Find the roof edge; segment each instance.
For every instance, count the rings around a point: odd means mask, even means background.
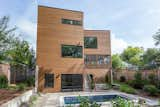
[[[68,9],[64,9],[55,7],[46,6],[42,5],[38,5],[38,7],[43,7],[47,8],[56,9],[68,11],[77,12],[84,13],[81,11]]]

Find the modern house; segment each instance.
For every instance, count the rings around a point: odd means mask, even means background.
[[[107,74],[111,67],[111,55],[110,34],[110,30],[84,30],[83,23],[83,12],[56,8],[49,7],[43,6],[38,6],[38,11],[37,46],[37,64],[39,68],[38,75],[38,90],[42,92],[49,92],[72,91],[78,91],[85,90],[87,82],[90,78],[94,80],[94,82],[103,82]]]

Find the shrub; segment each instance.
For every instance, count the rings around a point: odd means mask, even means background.
[[[134,75],[134,80],[132,82],[133,87],[137,89],[142,89],[144,85],[144,81],[142,79],[142,73],[138,72]]]
[[[145,85],[143,89],[145,92],[149,93],[149,95],[153,95],[153,96],[158,94],[158,89],[153,85]]]
[[[151,84],[157,85],[156,84],[156,83],[158,79],[155,74],[150,74],[148,77],[148,79],[150,83]]]
[[[18,84],[17,88],[18,86],[18,91],[24,91],[26,88],[26,84],[22,83]]]
[[[16,86],[10,85],[7,87],[7,89],[12,90],[17,90],[17,86],[15,85]]]
[[[126,82],[126,77],[124,76],[120,76],[120,82]]]
[[[28,77],[26,81],[26,84],[29,86],[34,86],[35,84],[35,77],[33,76],[29,77]]]
[[[0,88],[7,88],[8,84],[8,80],[6,76],[4,75],[0,75]]]
[[[109,81],[108,75],[106,73],[105,78],[105,82],[108,83]]]
[[[134,104],[135,103],[121,98],[120,97],[118,98],[117,99],[112,101],[112,103],[113,107],[135,107]]]
[[[156,86],[159,90],[160,89],[160,80],[156,82]]]
[[[137,91],[133,88],[127,85],[121,85],[120,87],[120,91],[125,92],[131,94],[135,94],[136,92]]]
[[[80,103],[80,106],[78,107],[100,107],[100,105],[95,102],[90,102],[88,97],[83,97],[79,96],[78,99]]]

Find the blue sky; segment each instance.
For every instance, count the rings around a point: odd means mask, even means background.
[[[0,0],[0,17],[6,15],[10,16],[10,25],[15,26],[19,27],[18,28],[17,32],[23,33],[24,34],[23,38],[29,41],[31,45],[35,48],[36,47],[36,43],[37,11],[37,6],[39,5],[43,5],[53,7],[68,9],[83,11],[84,13],[84,28],[87,29],[98,29],[111,30],[112,34],[111,33],[112,39],[112,52],[114,53],[118,53],[122,52],[123,49],[130,45],[142,47],[147,48],[155,47],[154,44],[154,40],[153,42],[152,36],[157,30],[160,26],[160,0],[122,0],[124,1],[118,0],[38,0],[22,0],[8,0]]]

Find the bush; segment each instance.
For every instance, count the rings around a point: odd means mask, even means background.
[[[156,83],[158,79],[155,74],[150,74],[148,77],[148,79],[150,83],[151,84],[157,85],[156,84]]]
[[[9,90],[17,90],[17,86],[15,85],[16,86],[10,85],[6,88]]]
[[[116,98],[118,99],[112,101],[112,103],[113,107],[135,107],[134,104],[135,103],[125,99],[123,99],[119,97],[120,98]]]
[[[8,80],[6,76],[4,75],[0,75],[0,88],[7,88],[8,86]]]
[[[120,76],[120,82],[126,82],[126,77],[124,76]]]
[[[29,86],[34,86],[35,84],[35,77],[33,76],[29,77],[28,77],[26,81],[26,84]]]
[[[109,81],[108,75],[106,73],[105,78],[105,82],[108,83]]]
[[[26,84],[22,83],[18,84],[17,88],[18,86],[18,91],[24,91],[26,88]]]
[[[137,91],[133,88],[127,85],[121,85],[120,87],[120,91],[125,92],[131,94],[135,94],[136,92]]]
[[[83,97],[79,96],[78,99],[80,103],[79,107],[100,107],[100,105],[95,102],[90,102],[89,98],[87,97]]]
[[[149,95],[153,95],[153,96],[158,94],[158,89],[153,85],[145,85],[143,89],[145,92],[149,93]]]
[[[144,85],[144,81],[142,79],[142,73],[138,72],[134,75],[134,80],[132,82],[133,87],[137,89],[142,89]]]

